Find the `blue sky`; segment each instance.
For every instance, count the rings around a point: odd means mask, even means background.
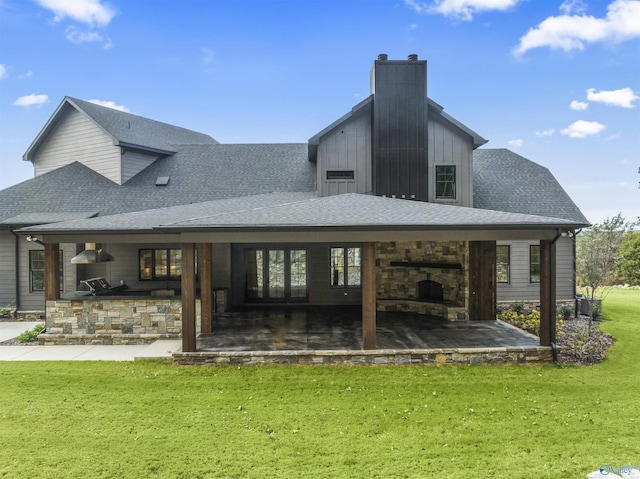
[[[33,177],[32,166],[21,157],[65,95],[101,101],[143,116],[208,133],[222,143],[304,142],[369,94],[369,70],[378,53],[387,53],[390,59],[405,59],[411,52],[428,61],[428,95],[447,112],[489,140],[485,147],[510,149],[549,168],[592,223],[621,212],[628,220],[640,216],[640,0],[215,0],[0,0],[0,189]]]

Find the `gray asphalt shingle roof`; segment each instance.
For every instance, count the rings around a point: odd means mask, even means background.
[[[280,228],[289,229],[322,227],[326,228],[399,229],[403,228],[424,230],[463,229],[502,229],[536,227],[571,227],[576,225],[569,220],[439,204],[404,200],[352,193],[319,198],[313,193],[275,193],[271,194],[222,200],[105,217],[92,218],[28,228],[27,231],[48,232],[80,231],[87,232],[117,232],[133,230],[144,231],[171,229],[185,230],[195,229],[244,228],[255,230],[265,228]]]
[[[276,192],[299,192],[316,191],[316,166],[307,160],[307,144],[269,144],[219,145],[193,145],[179,146],[176,154],[156,161],[122,186],[118,185],[85,166],[76,162],[0,191],[0,221],[25,213],[48,213],[98,211],[100,216],[234,197]],[[171,178],[167,186],[155,186],[156,181],[159,176],[167,176]]]
[[[548,169],[521,156],[507,149],[476,149],[473,156],[474,187],[474,207],[495,210],[562,218],[586,225],[590,224],[582,213]]]

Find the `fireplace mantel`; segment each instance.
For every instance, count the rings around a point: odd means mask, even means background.
[[[426,268],[452,269],[457,270],[462,270],[462,265],[458,263],[430,263],[426,262],[406,261],[391,261],[389,266],[398,267]]]

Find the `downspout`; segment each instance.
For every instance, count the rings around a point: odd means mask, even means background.
[[[560,366],[558,359],[556,340],[556,329],[555,327],[551,329],[550,343],[552,350],[553,365]],[[551,241],[550,243],[553,247],[558,240],[562,235],[561,231],[558,227],[555,237]],[[555,311],[555,304],[554,306],[554,313]],[[575,241],[574,243],[574,249],[575,247]],[[554,321],[555,319],[555,313],[554,315]],[[575,254],[574,257],[575,259]],[[554,284],[555,286],[555,281]]]
[[[8,229],[15,238],[15,297],[16,305],[14,313],[15,316],[20,307],[20,287],[19,283],[20,275],[19,247],[19,236],[15,233],[11,227]]]

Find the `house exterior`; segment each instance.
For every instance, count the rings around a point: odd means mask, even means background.
[[[220,144],[210,136],[66,97],[23,156],[34,164],[35,178],[0,191],[0,304],[15,302],[18,311],[47,311],[47,330],[69,336],[111,331],[117,334],[183,334],[186,350],[194,346],[196,316],[203,331],[210,327],[211,310],[264,304],[361,305],[365,316],[363,347],[375,342],[375,311],[407,311],[442,316],[450,320],[494,319],[496,301],[528,301],[547,309],[558,300],[572,300],[575,291],[573,232],[589,223],[548,170],[506,149],[482,149],[485,139],[443,111],[427,94],[427,63],[412,55],[406,60],[391,60],[381,54],[371,69],[371,95],[303,144]],[[151,301],[132,308],[123,306],[109,318],[101,316],[105,305],[78,294],[80,282],[99,276],[112,285],[126,284],[130,293],[158,292]],[[113,261],[85,262],[76,256],[86,250],[95,254],[108,253]],[[170,296],[180,291],[182,299]]]

